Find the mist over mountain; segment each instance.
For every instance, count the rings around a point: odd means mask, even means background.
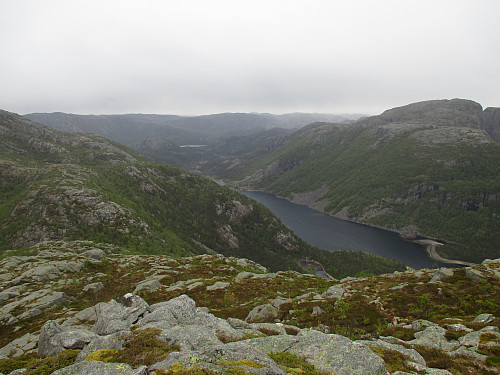
[[[61,113],[32,113],[24,116],[27,118],[62,131],[94,133],[102,135],[114,141],[130,146],[139,143],[146,138],[163,138],[178,145],[195,144],[210,144],[216,142],[221,138],[237,135],[246,135],[273,128],[296,129],[316,121],[345,122],[351,122],[363,116],[361,115],[339,115],[296,113],[280,115],[275,115],[263,113],[227,113],[188,117],[169,115],[139,114],[113,115],[80,115]]]

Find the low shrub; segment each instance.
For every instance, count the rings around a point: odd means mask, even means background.
[[[53,355],[45,357],[39,358],[34,354],[23,355],[19,357],[14,358],[0,359],[0,373],[8,374],[14,370],[24,368],[28,370],[22,374],[27,375],[48,375],[57,370],[73,364],[80,350],[65,350],[54,356]]]
[[[380,333],[381,336],[392,336],[402,340],[407,341],[414,339],[414,335],[417,331],[413,329],[396,326],[391,326],[393,327],[388,327],[382,330]]]
[[[319,371],[312,365],[307,363],[301,358],[297,355],[292,353],[286,352],[272,352],[267,354],[279,365],[287,372],[291,374],[304,375],[317,375],[324,374]]]
[[[97,351],[89,355],[85,360],[99,360],[105,362],[127,363],[134,367],[138,367],[144,365],[148,366],[161,361],[166,358],[169,353],[180,350],[178,346],[171,345],[157,338],[157,336],[161,331],[160,329],[150,328],[140,330],[138,329],[124,336],[123,350],[114,350],[106,349]]]
[[[391,349],[378,346],[374,346],[368,345],[372,351],[384,360],[387,371],[391,373],[398,371],[407,372],[413,371],[412,367],[406,365],[405,362],[412,359],[410,357],[399,352]]]

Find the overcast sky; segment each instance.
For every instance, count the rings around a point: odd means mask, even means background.
[[[0,0],[0,109],[24,114],[34,112],[65,112],[87,114],[120,113],[154,113],[192,115],[226,112],[302,112],[378,114],[386,109],[422,100],[460,97],[477,101],[485,107],[500,106],[500,0],[365,0],[320,1],[202,0]]]

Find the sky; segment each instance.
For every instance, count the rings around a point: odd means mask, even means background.
[[[277,114],[295,112],[378,114],[387,109],[423,100],[461,98],[474,100],[486,107],[500,107],[500,0],[306,0],[246,0],[0,0],[0,109],[23,114],[38,112],[63,112],[84,114],[147,113],[193,115],[227,112],[267,112]]]

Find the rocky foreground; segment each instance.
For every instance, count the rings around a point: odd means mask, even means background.
[[[4,374],[210,374],[214,373],[249,374],[498,374],[500,351],[499,314],[500,302],[500,259],[483,262],[480,266],[455,269],[409,271],[367,278],[348,278],[338,281],[330,281],[294,272],[267,273],[265,268],[249,260],[213,255],[178,258],[124,254],[124,250],[109,245],[81,242],[48,242],[20,251],[7,253],[0,262],[0,372]]]

